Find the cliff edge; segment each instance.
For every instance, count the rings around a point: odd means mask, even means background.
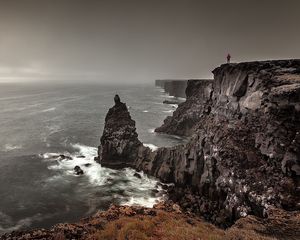
[[[192,214],[183,212],[178,205],[171,203],[158,203],[152,208],[146,208],[135,206],[117,206],[113,205],[106,211],[98,211],[95,215],[81,219],[78,223],[63,223],[57,224],[49,229],[37,229],[22,231],[17,231],[0,236],[0,240],[10,240],[14,239],[23,240],[43,239],[52,240],[79,239],[86,240],[111,240],[115,239],[122,240],[135,240],[139,239],[148,240],[158,239],[163,240],[202,239],[229,240],[247,240],[251,239],[268,240],[282,239],[287,240],[294,240],[299,239],[300,234],[299,229],[299,214],[287,214],[281,211],[274,212],[268,219],[264,220],[253,216],[249,216],[236,222],[231,228],[224,230],[220,229],[215,226]],[[285,219],[289,219],[287,225]]]
[[[182,104],[164,124],[160,129],[165,132],[192,136],[187,144],[168,148],[161,148],[153,152],[148,148],[143,146],[137,138],[136,133],[126,136],[126,144],[118,144],[123,142],[123,133],[116,128],[102,137],[100,150],[109,146],[109,152],[119,152],[118,159],[120,166],[124,160],[124,166],[130,166],[159,178],[163,181],[175,183],[175,187],[170,192],[170,198],[176,201],[186,210],[198,213],[213,222],[225,227],[230,225],[238,219],[251,214],[261,217],[267,217],[269,209],[275,207],[291,211],[300,210],[300,60],[281,60],[277,61],[250,62],[234,64],[224,64],[214,70],[214,82],[188,82],[187,92],[191,92],[186,103]],[[102,164],[115,160],[102,154],[99,159]],[[133,148],[127,148],[129,141],[133,141]],[[184,123],[192,122],[184,130]],[[126,159],[129,154],[130,160]]]

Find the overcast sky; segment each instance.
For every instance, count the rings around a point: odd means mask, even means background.
[[[151,82],[155,79],[170,78],[204,78],[211,77],[211,70],[225,61],[225,56],[230,52],[234,61],[245,61],[269,59],[300,58],[300,0],[109,0],[105,1],[99,0],[0,0],[0,81],[58,80],[79,81],[85,80],[103,82]]]

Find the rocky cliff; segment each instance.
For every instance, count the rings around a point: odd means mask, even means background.
[[[129,125],[132,130],[128,135],[118,129],[127,127],[121,123],[132,122],[129,114],[123,108],[125,120],[118,114],[113,115],[109,113],[106,119],[106,125],[101,141],[99,158],[101,163],[114,162],[117,158],[119,165],[130,166],[155,176],[166,182],[171,182],[175,184],[174,189],[170,190],[170,197],[187,210],[199,213],[207,219],[223,226],[227,226],[231,224],[237,219],[251,214],[262,217],[268,216],[269,209],[275,207],[287,210],[300,210],[300,73],[300,60],[284,60],[280,61],[253,62],[234,64],[226,64],[214,69],[214,82],[189,82],[187,92],[189,96],[186,103],[181,105],[171,118],[166,121],[159,131],[175,134],[190,135],[190,140],[187,144],[168,148],[161,148],[153,152],[148,148],[142,146],[136,135],[134,124]],[[114,121],[114,115],[120,124],[107,129],[108,122]],[[134,147],[128,148],[131,143]],[[184,123],[189,126],[185,128]]]
[[[135,121],[131,119],[131,117],[128,111],[126,104],[121,102],[118,96],[116,94],[115,101],[115,105],[111,108],[109,110],[106,116],[104,130],[100,142],[102,143],[98,149],[98,157],[94,159],[98,162],[101,158],[101,164],[104,166],[117,168],[120,167],[132,166],[138,155],[138,149],[143,145],[138,139],[138,135],[136,131],[135,125]]]
[[[186,97],[185,92],[185,91],[187,84],[187,80],[156,80],[155,83],[156,86],[163,88],[166,93],[167,93],[171,96],[184,98]]]
[[[211,100],[212,88],[213,80],[188,80],[187,85],[185,92],[186,97],[186,101],[180,104],[174,113],[172,117],[170,116],[165,119],[163,125],[155,129],[155,132],[161,132],[175,135],[184,136],[190,136],[194,132],[194,128],[199,122],[200,117],[204,113],[209,113],[210,109],[210,105],[209,103]]]

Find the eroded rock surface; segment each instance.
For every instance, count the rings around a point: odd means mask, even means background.
[[[155,132],[161,132],[175,135],[184,136],[190,136],[194,132],[194,128],[199,121],[200,117],[203,113],[209,113],[210,107],[206,108],[207,104],[211,99],[212,90],[212,86],[213,80],[188,80],[187,87],[185,91],[186,95],[186,101],[180,104],[179,104],[178,108],[174,111],[173,115],[166,118],[162,126],[155,129]]]
[[[143,145],[138,139],[138,134],[136,133],[135,122],[136,121],[132,120],[127,108],[126,104],[121,102],[119,97],[116,94],[115,99],[115,105],[109,109],[105,119],[105,124],[102,137],[101,138],[101,145],[99,146],[98,153],[99,157],[95,159],[98,161],[101,159],[101,163],[103,166],[114,167],[119,167],[132,166],[132,163],[136,160],[138,152],[138,148]]]
[[[100,140],[105,149],[107,142],[103,140],[113,137],[108,153],[118,152],[120,144],[125,139],[124,147],[133,144],[131,148],[122,147],[118,156],[120,165],[131,166],[157,177],[166,182],[171,182],[176,185],[170,192],[170,197],[187,210],[199,213],[207,219],[225,227],[232,224],[236,220],[250,214],[262,217],[267,216],[270,208],[274,207],[290,210],[300,210],[300,173],[299,168],[300,161],[300,60],[254,62],[222,65],[214,70],[214,82],[198,82],[190,81],[186,90],[189,97],[174,113],[172,117],[167,119],[159,131],[168,133],[192,136],[187,144],[168,148],[161,148],[153,152],[148,148],[141,146],[132,123],[130,126],[131,132],[124,139],[122,131],[108,130]],[[102,162],[106,164],[111,161],[108,154],[102,154]],[[131,118],[125,118],[120,127],[125,129],[127,122],[131,123]],[[107,119],[112,119],[112,114],[110,109]],[[125,111],[121,111],[124,116],[130,115]]]

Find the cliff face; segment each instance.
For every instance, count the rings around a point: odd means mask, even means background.
[[[155,176],[164,181],[175,183],[175,187],[170,193],[170,197],[180,203],[185,209],[195,212],[220,225],[227,226],[239,218],[251,214],[259,216],[267,216],[270,207],[274,206],[288,210],[300,210],[300,204],[300,60],[255,62],[223,65],[213,71],[214,75],[214,82],[189,82],[187,92],[189,96],[186,103],[179,106],[173,117],[166,120],[161,129],[165,132],[175,134],[180,132],[184,135],[192,135],[190,140],[187,144],[169,148],[160,148],[153,153],[149,148],[140,146],[129,151],[137,151],[137,157],[130,160],[131,166]],[[182,132],[180,122],[184,123],[193,122],[190,133],[188,127]],[[110,132],[117,135],[112,142],[119,140],[117,128]],[[124,155],[123,162],[128,153],[123,150]],[[102,159],[101,162],[108,162],[108,159]],[[105,136],[101,143],[109,136]],[[136,142],[136,135],[132,140]]]
[[[185,92],[185,91],[187,84],[187,80],[156,80],[155,83],[155,85],[165,89],[163,90],[171,96],[184,98],[186,97]]]
[[[203,113],[205,114],[209,113],[210,109],[209,104],[208,104],[211,100],[212,88],[213,80],[188,80],[187,86],[185,92],[186,97],[186,101],[180,104],[172,116],[167,117],[164,121],[163,125],[155,129],[155,132],[161,132],[175,135],[184,136],[189,136],[193,133],[195,129],[194,129]]]

